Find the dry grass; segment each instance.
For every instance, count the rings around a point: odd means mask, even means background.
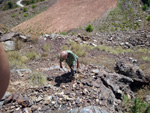
[[[42,86],[46,84],[46,77],[43,73],[34,71],[31,75],[31,77],[30,81],[32,85]]]
[[[100,45],[96,47],[98,50],[108,52],[113,54],[116,55],[127,53],[133,52],[133,50],[129,49],[125,49],[119,46],[117,47],[113,47],[104,45]]]
[[[22,55],[19,51],[10,51],[6,53],[8,54],[7,55],[9,60],[10,68],[17,67],[24,67],[26,62],[28,61],[28,58],[27,57]]]
[[[70,50],[74,52],[77,56],[81,57],[85,57],[87,53],[86,50],[86,49],[83,45],[79,44],[78,44],[75,42],[71,42],[73,41],[69,42],[69,46],[64,45],[62,46],[63,50]]]

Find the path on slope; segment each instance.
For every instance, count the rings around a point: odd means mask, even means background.
[[[22,0],[20,0],[16,2],[17,5],[21,7],[25,7],[23,6],[25,5],[21,4]]]
[[[69,30],[73,28],[76,28],[80,26],[96,19],[97,18],[102,17],[105,12],[110,9],[115,7],[117,2],[117,0],[58,0],[57,3],[56,3],[45,11],[27,21],[24,22],[13,28],[11,29],[17,31],[19,30],[25,33],[29,33],[34,34],[41,33],[60,32]]]

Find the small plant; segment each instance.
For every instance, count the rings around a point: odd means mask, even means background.
[[[22,8],[23,12],[27,12],[28,11],[26,7],[24,7]]]
[[[147,18],[147,22],[148,20],[150,23],[150,16],[148,16]]]
[[[42,47],[45,52],[51,51],[50,50],[50,46],[46,44],[44,44],[43,47]]]
[[[146,11],[148,9],[148,5],[146,4],[145,3],[142,7],[143,11]]]
[[[10,0],[8,3],[8,7],[9,9],[13,8],[13,4]]]
[[[76,42],[72,42],[71,40],[70,45],[69,47],[65,45],[64,47],[63,45],[63,50],[70,50],[74,52],[77,56],[82,57],[86,56],[86,53],[84,45],[77,44]]]
[[[67,33],[66,32],[62,32],[59,34],[63,35],[67,35]]]
[[[73,31],[71,35],[74,35],[75,33]]]
[[[91,26],[93,25],[88,25],[86,28],[87,33],[88,32],[91,32],[95,29]]]
[[[39,72],[35,72],[35,70],[31,75],[31,80],[30,78],[31,84],[39,86],[47,84],[46,83],[46,77],[43,73]]]
[[[33,52],[29,52],[27,53],[27,57],[29,60],[38,59],[39,57],[39,56],[36,52],[32,51]]]
[[[12,14],[11,17],[16,17],[16,15],[14,14]]]
[[[135,98],[134,103],[134,104],[131,108],[132,113],[149,113],[150,111],[150,105],[147,104],[143,101],[137,98]]]
[[[25,12],[24,15],[24,17],[27,17],[28,16]]]
[[[36,9],[36,5],[32,5],[33,10],[35,7]]]
[[[10,51],[6,53],[8,54],[7,55],[9,60],[10,68],[13,69],[15,67],[19,67],[19,68],[24,66],[24,65],[28,60],[28,58],[27,57],[22,55],[20,52],[16,51]]]

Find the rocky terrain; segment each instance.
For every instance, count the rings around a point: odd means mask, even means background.
[[[143,70],[139,67],[143,61],[134,58],[134,52],[126,54],[124,53],[114,54],[109,51],[98,49],[98,45],[102,44],[105,45],[111,45],[111,47],[120,45],[124,48],[129,48],[133,49],[139,46],[143,46],[149,48],[149,41],[150,32],[140,31],[142,32],[131,33],[127,34],[127,33],[100,34],[96,34],[90,37],[86,37],[81,35],[67,35],[53,34],[41,36],[36,40],[31,39],[30,36],[23,36],[17,33],[12,32],[5,34],[1,34],[1,41],[3,41],[4,48],[8,51],[7,53],[10,60],[11,74],[11,81],[7,92],[5,96],[1,101],[1,108],[0,112],[14,112],[12,113],[23,112],[27,113],[34,112],[59,112],[70,113],[92,109],[97,111],[97,113],[107,113],[126,112],[130,112],[130,109],[124,109],[123,104],[125,94],[130,100],[136,97],[135,91],[139,89],[144,85],[148,84],[149,80],[149,73],[147,70]],[[73,76],[71,76],[68,67],[64,65],[64,70],[59,68],[59,61],[58,56],[62,49],[72,46],[72,52],[76,49],[75,53],[78,54],[80,63],[80,71]],[[82,46],[83,44],[86,49],[85,52],[89,54],[84,55],[77,53],[82,50],[76,50],[77,46]],[[116,60],[110,63],[111,68],[104,63],[108,64],[108,60],[110,58]],[[105,63],[103,62],[96,64],[94,62],[100,62],[97,60],[106,60]],[[86,60],[86,58],[96,59],[94,61]],[[99,59],[99,55],[104,55],[104,58],[103,58]],[[133,36],[132,41],[130,40],[129,36]],[[118,37],[124,40],[120,41]],[[146,40],[147,44],[142,41]],[[29,57],[29,53],[34,55],[30,56]],[[149,64],[149,61],[144,62]],[[143,97],[149,95],[143,95]],[[77,107],[83,107],[80,109]],[[139,36],[141,40],[137,37]],[[73,44],[78,44],[74,46]],[[24,62],[17,63],[21,61]],[[106,57],[110,57],[106,59]]]
[[[101,5],[102,1],[80,1],[76,2],[73,0],[61,0],[57,1],[53,0],[49,2],[45,0],[38,5],[44,7],[46,3],[51,6],[49,9],[29,20],[15,27],[16,32],[9,29],[4,26],[10,18],[6,17],[9,15],[13,12],[18,13],[19,8],[8,11],[9,14],[5,16],[6,12],[1,12],[3,20],[0,23],[4,22],[4,25],[0,25],[0,42],[2,42],[3,46],[7,53],[9,60],[11,75],[10,84],[6,93],[2,100],[0,100],[0,113],[70,113],[83,113],[87,112],[92,113],[143,113],[141,112],[149,113],[150,105],[150,88],[149,84],[150,80],[150,72],[149,68],[150,64],[150,39],[149,22],[147,19],[147,15],[149,14],[149,10],[144,12],[141,7],[142,3],[140,0],[120,0],[117,4],[117,8],[111,11],[107,9],[113,8],[116,4],[115,0],[111,4],[109,0],[102,7],[98,6]],[[63,63],[63,70],[59,66],[59,55],[62,50],[71,50],[79,57],[80,67],[79,71],[73,77],[66,63]],[[86,27],[90,24],[94,27],[94,31],[87,32]],[[16,17],[11,22],[13,23],[11,27],[17,24]],[[89,6],[94,3],[97,13],[94,11],[96,10]],[[78,26],[82,26],[80,28],[70,29]],[[31,29],[28,29],[29,25],[33,25]],[[51,33],[54,31],[60,32],[62,33]],[[46,23],[51,20],[52,24]],[[95,20],[96,21],[87,23],[89,21]],[[70,30],[66,32],[62,32],[60,31]],[[77,9],[73,8],[78,5]],[[73,11],[75,14],[70,15]],[[86,12],[87,8],[90,12]],[[103,16],[101,19],[97,18]],[[90,17],[89,15],[94,15]],[[71,22],[74,24],[69,24]],[[21,29],[23,30],[21,34]]]

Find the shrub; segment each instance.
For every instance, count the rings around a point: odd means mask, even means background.
[[[24,17],[27,17],[27,15],[28,14],[24,13]]]
[[[148,5],[146,4],[145,3],[142,7],[143,11],[146,11],[148,9]]]
[[[27,12],[28,11],[26,7],[24,7],[22,8],[23,12]]]
[[[150,111],[150,105],[149,105],[142,101],[137,98],[134,100],[134,104],[131,108],[132,113],[149,113]]]
[[[32,5],[32,8],[36,8],[36,5]]]
[[[150,16],[148,16],[147,18],[147,22],[148,20],[150,23]]]
[[[70,46],[69,47],[67,46],[63,46],[63,50],[70,50],[74,52],[77,56],[82,57],[86,56],[86,53],[84,45],[77,44],[76,42],[70,42]]]
[[[11,17],[16,17],[16,15],[14,14],[12,14]]]
[[[21,56],[23,55],[19,52],[17,51],[10,51],[6,53],[8,54],[7,55],[9,60],[10,68],[13,69],[15,67],[19,67],[19,68],[23,66],[24,66],[24,65],[28,60],[29,59],[25,56]]]
[[[45,85],[46,83],[46,77],[43,73],[39,72],[33,72],[31,75],[31,80],[30,78],[31,84],[41,86],[41,85]]]
[[[43,48],[43,50],[47,52],[50,51],[50,46],[46,44],[44,44],[42,48]]]
[[[66,32],[62,32],[59,34],[63,35],[67,35],[67,33]]]
[[[88,25],[86,28],[87,33],[88,32],[92,32],[94,28],[93,29],[92,25]]]
[[[10,0],[8,3],[8,7],[9,9],[13,8],[13,4]]]
[[[38,59],[39,57],[39,56],[36,52],[32,51],[33,52],[29,52],[28,51],[27,56],[29,60]]]

